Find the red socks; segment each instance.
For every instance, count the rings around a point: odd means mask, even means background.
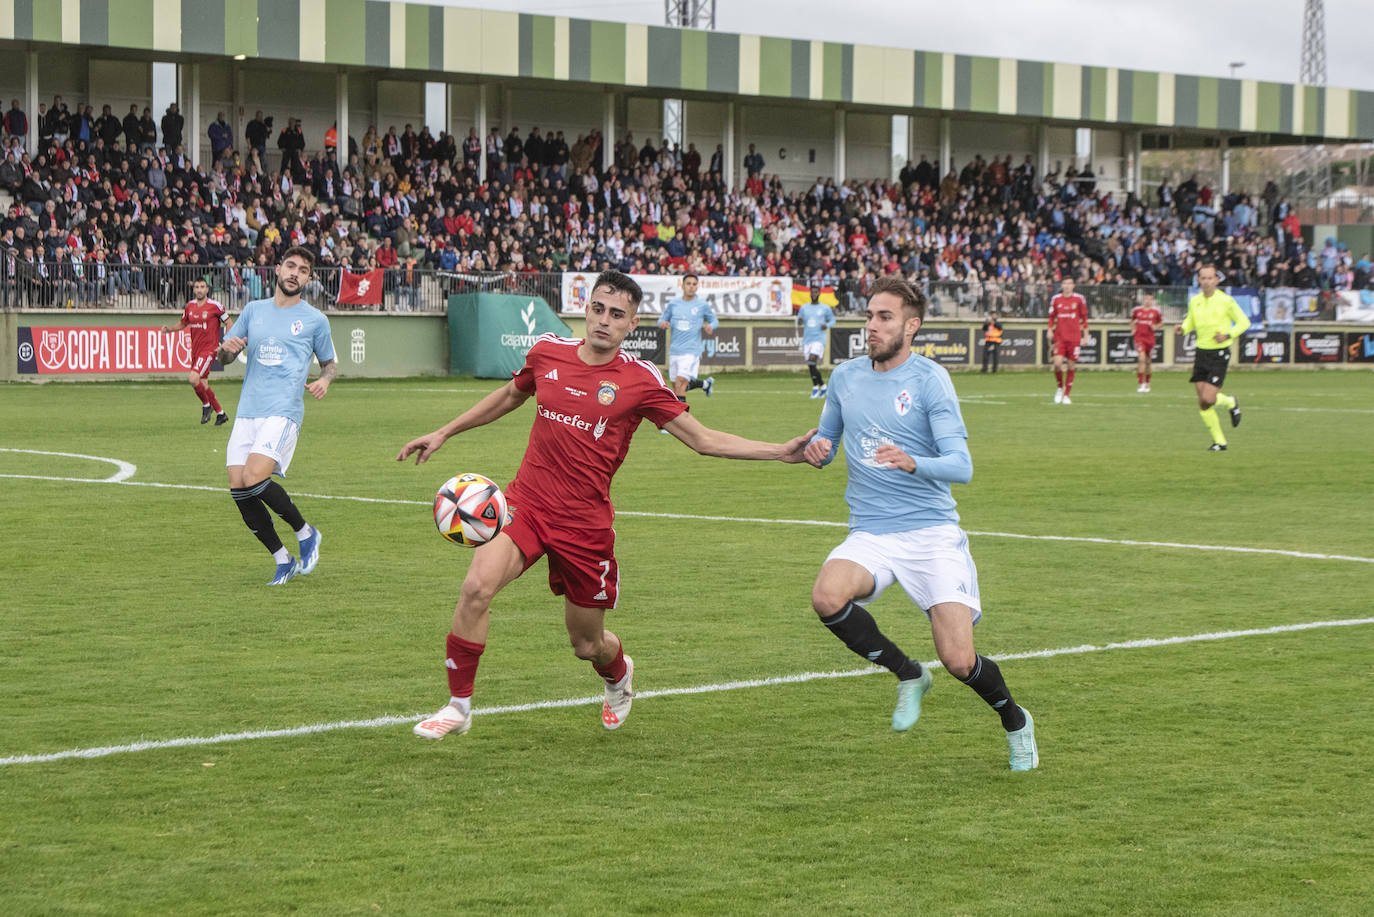
[[[618,645],[616,655],[611,662],[604,666],[593,663],[594,670],[609,684],[614,684],[620,681],[625,676],[627,668],[623,651],[623,645]]]
[[[222,408],[213,391],[208,384],[202,383],[201,387],[205,397],[210,405],[217,414],[223,413]]]
[[[451,632],[447,635],[446,646],[447,655],[446,664],[450,696],[462,698],[472,696],[476,669],[486,645],[470,642],[458,637]]]
[[[1076,371],[1072,369],[1068,371],[1064,386],[1064,392],[1066,396],[1070,393],[1074,380]]]
[[[206,395],[206,387],[203,382],[195,385],[193,390],[200,401],[202,405],[208,404],[208,399]]]
[[[1064,382],[1064,375],[1061,369],[1056,368],[1054,371],[1057,387],[1063,388]]]
[[[1152,375],[1152,373],[1144,373],[1144,380],[1146,384],[1150,383]]]

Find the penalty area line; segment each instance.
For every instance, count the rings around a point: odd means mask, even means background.
[[[205,746],[262,739],[295,737],[343,730],[380,728],[414,723],[424,718],[425,714],[407,716],[390,716],[312,724],[287,728],[247,731],[210,736],[138,741],[130,744],[73,749],[56,753],[17,755],[0,758],[0,766],[49,763],[69,759],[88,759],[153,750]],[[1153,638],[994,655],[996,661],[1027,660],[1123,650],[1150,648],[1333,628],[1374,624],[1374,617],[1311,622],[1160,638]],[[802,673],[764,678],[637,692],[637,699],[697,695],[879,674],[887,671],[877,666],[853,670]],[[595,705],[603,701],[600,695],[474,709],[473,716],[490,716]],[[941,667],[937,660],[921,664],[934,668]]]

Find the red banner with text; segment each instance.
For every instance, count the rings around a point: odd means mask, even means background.
[[[17,367],[20,374],[76,374],[190,372],[191,356],[189,332],[183,330],[174,334],[166,334],[157,326],[103,327],[62,327],[22,326],[17,329]]]

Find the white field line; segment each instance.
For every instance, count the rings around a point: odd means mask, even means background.
[[[74,749],[53,753],[0,757],[0,766],[23,764],[40,764],[75,758],[89,759],[143,751],[212,745],[261,739],[295,737],[349,729],[379,728],[415,723],[428,714],[416,714],[408,716],[390,716],[312,724],[287,728],[226,733],[210,736],[141,741],[128,744]],[[1041,659],[1070,655],[1157,647],[1296,632],[1323,628],[1346,627],[1374,624],[1374,617],[1280,625],[1269,627],[1158,638],[1148,638],[1098,645],[1086,644],[1077,646],[997,655],[990,658],[999,661]],[[637,692],[637,699],[705,694],[877,674],[887,671],[876,666],[853,670],[803,673],[765,678]],[[474,709],[473,715],[489,716],[594,705],[602,702],[603,696],[598,695]],[[941,667],[937,660],[921,663],[934,669]]]
[[[1076,536],[1045,535],[967,530],[969,536],[1042,541],[1068,542],[1268,555],[1305,559],[1374,564],[1374,558],[1359,556],[1240,546],[1216,545]],[[619,516],[753,524],[784,525],[847,528],[847,523],[827,520],[787,519],[617,510]],[[14,478],[77,483],[108,483],[129,486],[189,490],[218,493],[225,489],[214,486],[123,480],[16,474],[0,474],[0,478]],[[430,506],[430,501],[295,492],[294,496],[312,499],[333,500],[377,504]],[[80,457],[126,465],[118,460],[87,456]],[[66,453],[38,453],[56,455],[70,455]],[[33,451],[1,449],[0,451]]]

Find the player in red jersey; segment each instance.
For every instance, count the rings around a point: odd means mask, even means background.
[[[193,284],[194,299],[187,303],[179,323],[161,328],[164,333],[174,334],[186,328],[190,328],[192,367],[187,377],[202,405],[201,424],[208,423],[214,411],[216,426],[224,424],[228,419],[207,380],[212,363],[216,358],[224,325],[228,323],[228,317],[219,302],[208,298],[209,286],[205,279],[196,279]]]
[[[1079,358],[1081,340],[1088,332],[1088,309],[1085,299],[1074,291],[1075,281],[1071,278],[1064,278],[1061,283],[1061,293],[1051,300],[1048,322],[1052,338],[1053,365],[1057,385],[1054,403],[1071,404],[1070,393],[1074,380],[1076,363]]]
[[[1152,371],[1152,352],[1155,345],[1155,333],[1162,323],[1162,315],[1156,304],[1154,295],[1146,293],[1140,306],[1133,309],[1131,315],[1134,342],[1137,353],[1138,392],[1149,393]]]
[[[621,342],[636,325],[642,291],[628,275],[608,270],[595,280],[586,313],[587,336],[579,340],[544,334],[534,343],[515,378],[439,429],[405,444],[396,460],[415,454],[417,464],[427,461],[449,437],[496,420],[535,396],[536,413],[522,464],[506,492],[512,519],[494,539],[476,548],[462,587],[445,649],[450,702],[413,729],[418,736],[435,739],[469,730],[475,673],[487,640],[491,603],[498,592],[547,554],[551,592],[565,596],[564,620],[575,656],[589,661],[606,685],[601,720],[607,730],[621,726],[631,707],[634,665],[617,636],[604,628],[604,612],[617,606],[619,580],[609,487],[641,420],[648,419],[702,455],[801,463],[805,446],[815,430],[782,444],[757,442],[705,427],[691,415],[653,365],[620,351]]]

